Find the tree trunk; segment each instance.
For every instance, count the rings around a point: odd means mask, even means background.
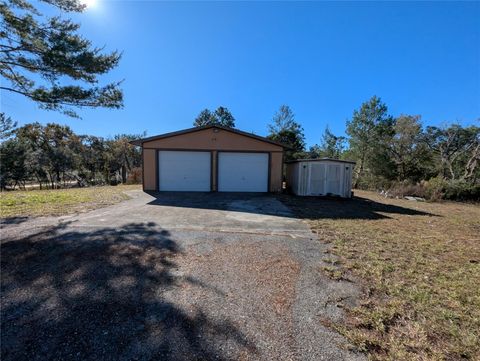
[[[126,184],[127,180],[127,170],[125,165],[122,165],[121,170],[122,184]]]
[[[480,158],[480,142],[475,148],[473,151],[472,156],[469,158],[465,167],[464,176],[463,174],[463,179],[467,179],[472,177],[478,164],[478,162]],[[476,182],[474,178],[473,183]]]
[[[353,183],[353,188],[357,188],[358,182],[358,181],[360,177],[363,172],[365,159],[365,152],[362,152],[362,156],[360,162],[360,167],[356,175],[355,179]]]
[[[35,173],[35,179],[36,177],[38,184],[39,182],[40,191],[42,188],[42,183],[40,179],[40,178],[36,172]]]
[[[448,167],[451,177],[452,180],[455,180],[456,176],[455,177],[455,172],[454,172],[452,163],[450,162],[446,163],[448,164]]]
[[[51,189],[54,189],[54,182],[53,173],[52,175],[49,171],[48,174],[48,175],[50,183]]]

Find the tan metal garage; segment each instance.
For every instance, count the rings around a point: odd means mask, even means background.
[[[283,145],[260,136],[230,128],[214,125],[198,127],[137,140],[131,143],[142,147],[143,171],[143,190],[148,191],[209,191],[232,192],[280,192],[282,188]]]

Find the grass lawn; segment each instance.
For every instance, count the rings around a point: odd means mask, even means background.
[[[141,189],[141,185],[121,185],[117,186],[111,186],[47,190],[14,191],[0,192],[0,214],[1,218],[19,217],[28,216],[46,216],[61,215],[85,211],[113,204],[129,198],[125,191],[130,190]]]
[[[378,360],[457,360],[461,359],[480,360],[480,206],[457,203],[427,203],[383,198],[375,193],[358,191],[354,200],[325,200],[312,198],[288,197],[285,201],[303,218],[307,219],[321,242],[331,242],[331,263],[320,267],[334,278],[347,280],[354,279],[363,286],[363,298],[356,308],[347,308],[347,317],[344,324],[331,325],[344,335],[360,349],[368,352],[371,359]]]

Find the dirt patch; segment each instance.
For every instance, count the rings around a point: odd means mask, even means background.
[[[300,264],[292,258],[287,249],[271,243],[256,244],[239,242],[233,245],[216,245],[208,254],[199,254],[193,249],[189,250],[186,255],[177,257],[177,262],[186,273],[195,274],[198,282],[203,283],[208,281],[213,288],[208,289],[195,287],[195,281],[185,286],[185,291],[183,299],[191,310],[209,304],[208,309],[220,314],[229,316],[242,332],[257,340],[256,344],[260,346],[257,352],[262,353],[268,349],[268,354],[275,358],[282,359],[295,358],[292,313],[292,305],[295,299],[295,289],[300,270]]]

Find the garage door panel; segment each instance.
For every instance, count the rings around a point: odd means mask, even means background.
[[[159,151],[159,191],[211,191],[211,156],[210,152],[174,151]]]
[[[246,153],[224,152],[218,152],[218,190],[221,192],[268,192],[268,187],[269,154],[265,153]]]

